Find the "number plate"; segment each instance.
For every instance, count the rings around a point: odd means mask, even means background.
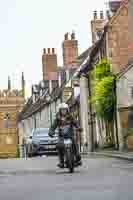
[[[57,147],[54,145],[49,145],[48,147],[49,149],[53,149]]]
[[[64,140],[64,144],[66,145],[70,145],[72,143],[71,139],[66,139],[68,140]]]

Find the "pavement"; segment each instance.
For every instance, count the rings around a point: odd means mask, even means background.
[[[131,161],[133,161],[133,152],[127,152],[113,151],[95,151],[97,152],[93,152],[85,154],[84,156],[91,156],[89,155],[96,156],[103,156],[115,158],[126,160]]]
[[[39,157],[26,159],[10,159],[0,160],[0,199],[3,200],[54,200],[95,200],[102,200],[106,199],[111,200],[133,200],[133,192],[132,188],[133,182],[133,163],[129,161],[106,157],[103,157],[99,155],[95,156],[91,155],[83,159],[83,166],[76,169],[74,174],[69,174],[67,169],[64,170],[56,168],[57,158],[55,157]]]

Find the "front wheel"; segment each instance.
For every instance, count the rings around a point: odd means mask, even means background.
[[[73,153],[72,153],[70,148],[68,148],[67,150],[66,148],[66,153],[67,163],[69,170],[70,173],[73,173],[74,171],[74,158]]]

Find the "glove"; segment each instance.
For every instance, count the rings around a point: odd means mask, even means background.
[[[77,131],[82,132],[84,130],[82,128],[78,128]]]
[[[50,131],[49,134],[49,135],[52,139],[54,136],[54,132]]]

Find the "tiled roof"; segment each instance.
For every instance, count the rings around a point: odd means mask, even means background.
[[[78,59],[82,60],[86,58],[89,54],[91,51],[93,47],[92,45],[91,47],[90,47],[81,54],[78,58]]]

